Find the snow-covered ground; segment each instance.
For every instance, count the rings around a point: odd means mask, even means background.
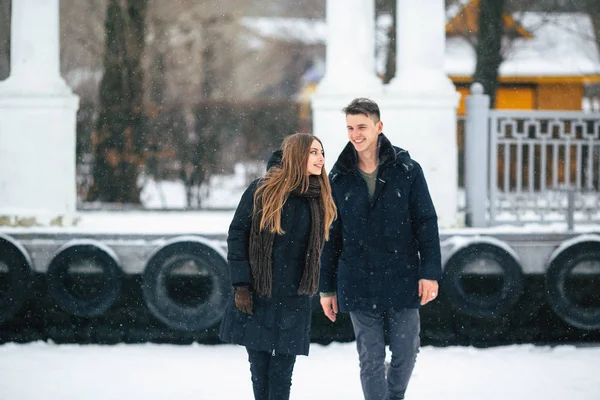
[[[113,400],[120,399],[237,400],[252,399],[250,377],[244,348],[230,345],[194,345],[186,346],[149,344],[104,346],[96,345],[57,345],[39,342],[27,344],[6,344],[0,347],[0,400]],[[407,395],[407,399],[448,400],[600,400],[600,347],[536,347],[530,344],[485,349],[458,347],[439,348],[425,347],[421,349]],[[312,345],[310,357],[298,357],[293,378],[291,399],[331,399],[362,400],[355,343],[335,343],[328,346]]]
[[[56,216],[40,217],[38,226],[0,226],[0,231],[7,233],[65,233],[84,234],[88,233],[99,234],[189,234],[222,235],[226,234],[239,200],[246,187],[246,177],[241,166],[235,175],[227,176],[217,176],[212,178],[213,183],[208,191],[210,195],[203,199],[204,210],[185,210],[185,190],[181,181],[162,181],[157,183],[151,180],[146,181],[142,195],[142,210],[116,210],[104,209],[81,211],[65,217],[62,227],[53,226],[48,222]],[[567,232],[567,226],[565,222],[543,223],[534,222],[516,225],[508,223],[487,228],[453,228],[443,229],[443,233],[450,234],[493,234],[514,232],[547,234]],[[583,233],[598,232],[598,225],[593,223],[577,223],[574,228],[575,232]],[[460,204],[464,203],[462,190]]]
[[[58,227],[44,223],[40,226],[0,226],[0,231],[10,235],[12,233],[63,233],[84,234],[88,233],[99,234],[163,234],[168,235],[181,234],[222,235],[226,234],[234,214],[234,210],[176,211],[169,211],[144,210],[140,211],[82,211],[70,217],[69,221],[76,220],[75,224]],[[521,225],[506,224],[485,228],[456,228],[442,229],[441,233],[449,235],[466,234],[476,235],[510,233],[534,233],[542,235],[567,232],[567,227],[565,223],[533,223]],[[576,224],[573,231],[579,233],[599,232],[599,224],[589,223],[587,224]]]

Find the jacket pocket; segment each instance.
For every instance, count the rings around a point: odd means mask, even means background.
[[[387,226],[384,230],[384,238],[386,247],[388,252],[398,254],[406,254],[410,245],[411,241],[411,236],[407,233],[403,224],[399,225],[391,226]]]

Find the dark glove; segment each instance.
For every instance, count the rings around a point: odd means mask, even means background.
[[[234,288],[235,300],[236,307],[241,311],[250,315],[253,315],[253,304],[251,292],[249,287],[244,285],[245,286],[237,286]]]

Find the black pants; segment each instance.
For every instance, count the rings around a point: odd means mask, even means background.
[[[249,358],[255,400],[289,400],[293,368],[296,360],[296,355],[278,354],[273,355],[268,352],[252,350],[247,348]]]

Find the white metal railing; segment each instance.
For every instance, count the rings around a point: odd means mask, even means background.
[[[600,113],[528,111],[506,111],[494,110],[489,112],[490,152],[490,182],[489,193],[491,224],[508,220],[515,222],[540,221],[566,221],[569,217],[566,212],[572,207],[574,220],[600,221],[598,210],[600,209]],[[569,204],[569,193],[572,200]]]
[[[576,222],[600,222],[600,112],[489,110],[489,99],[475,83],[467,100],[467,117],[465,125],[465,178],[467,223],[471,226],[484,226],[502,223],[553,222],[567,222],[570,228]]]

